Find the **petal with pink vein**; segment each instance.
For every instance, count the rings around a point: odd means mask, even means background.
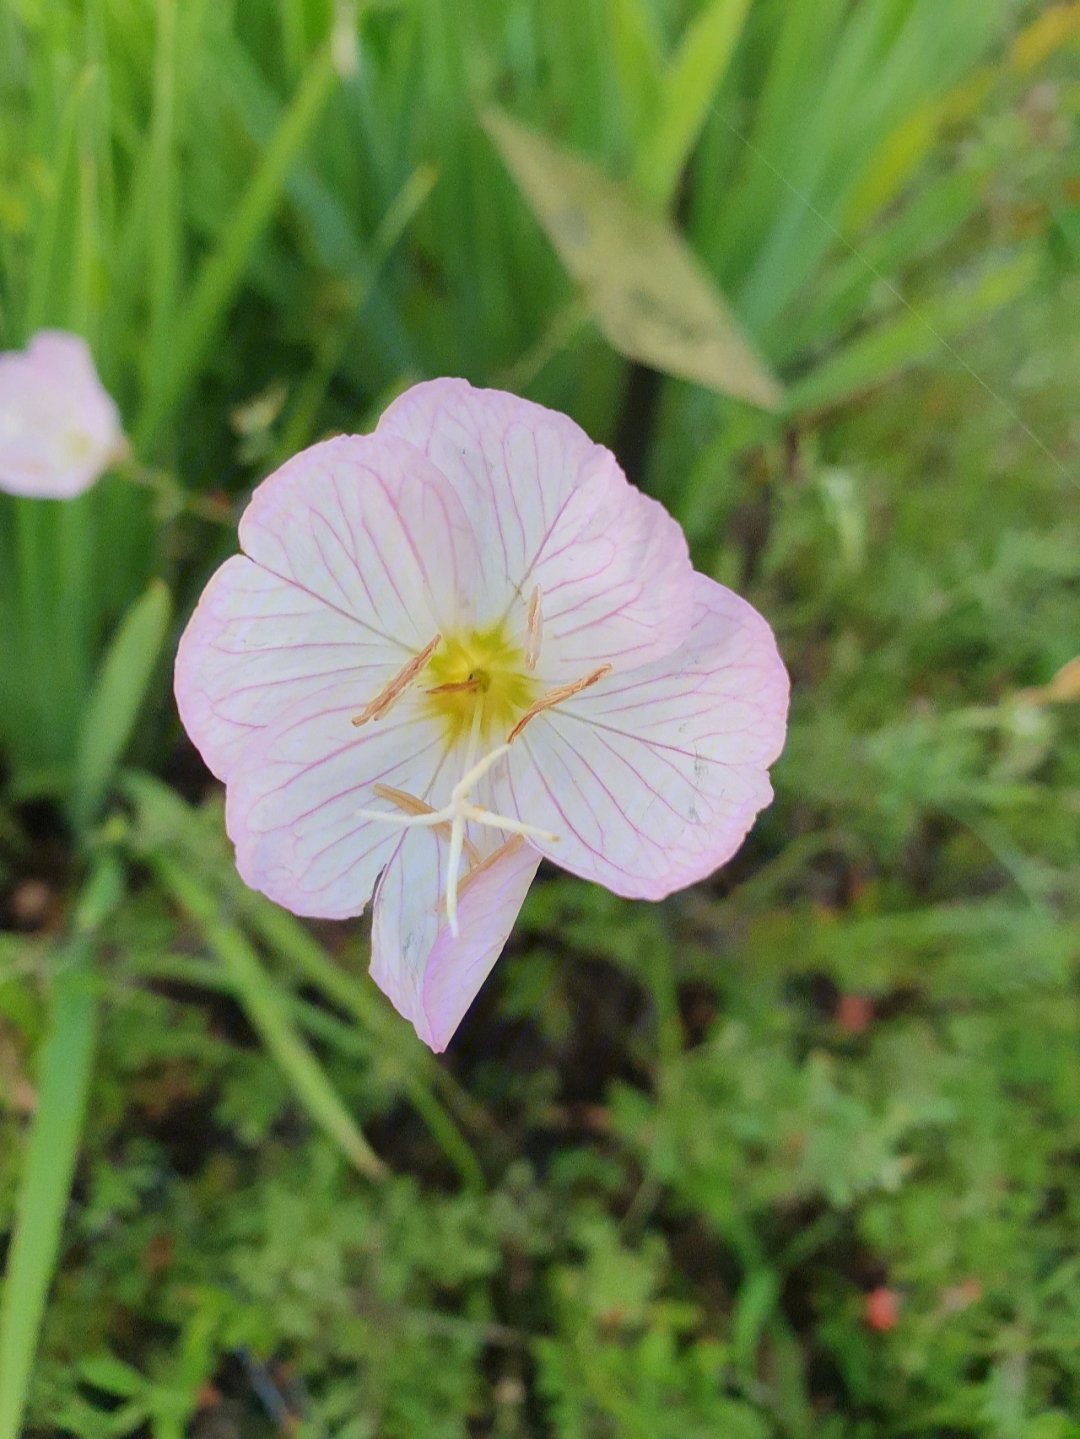
[[[622,675],[613,675],[531,720],[514,743],[505,765],[492,772],[493,805],[560,835],[557,845],[535,840],[536,847],[561,867],[628,897],[658,899],[712,872],[737,850],[757,813],[773,798],[766,769],[783,748],[789,683],[769,626],[745,601],[703,575],[695,575],[696,619],[685,645],[666,659]]]
[[[239,524],[240,548],[257,564],[314,595],[404,652],[422,649],[436,631],[470,616],[477,555],[471,529],[449,485],[421,454],[390,436],[339,436],[302,452],[259,485]]]
[[[527,593],[537,583],[543,597],[544,643],[536,674],[549,686],[569,682],[605,663],[617,670],[635,668],[670,654],[686,639],[694,614],[693,572],[683,531],[660,504],[629,485],[612,458],[602,450],[606,462],[595,464],[590,478],[570,495],[519,588]]]
[[[376,435],[397,435],[422,451],[447,479],[462,502],[475,534],[483,540],[475,600],[479,628],[498,622],[573,491],[590,478],[595,464],[605,456],[613,466],[615,461],[567,416],[504,392],[474,389],[464,380],[442,378],[418,384],[394,401],[381,416]]]
[[[247,740],[313,690],[351,675],[356,713],[375,697],[410,658],[467,610],[476,564],[474,541],[455,494],[421,454],[395,439],[343,437],[315,446],[289,462],[258,488],[241,521],[240,537],[247,556],[233,556],[211,579],[182,638],[176,663],[175,690],[182,721],[213,773],[226,780]]]
[[[448,759],[444,733],[429,717],[415,693],[405,694],[385,717],[358,730],[350,724],[357,707],[353,684],[339,682],[307,697],[254,737],[244,750],[227,787],[226,826],[235,845],[238,870],[245,881],[297,914],[342,919],[362,913],[380,870],[387,864],[401,836],[390,824],[358,818],[356,811],[377,801],[373,787],[377,783],[426,799]]]
[[[447,845],[429,832],[409,831],[388,866],[376,893],[373,920],[371,974],[396,1007],[412,1021],[421,1039],[436,1052],[443,1052],[501,953],[541,860],[538,852],[525,842],[511,842],[489,856],[486,864],[464,886],[458,902],[459,935],[455,939],[449,928],[442,899]]]

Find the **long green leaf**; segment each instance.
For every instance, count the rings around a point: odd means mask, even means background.
[[[48,1290],[58,1257],[64,1216],[77,1157],[91,1075],[97,1023],[91,964],[94,932],[122,895],[123,883],[117,864],[108,860],[93,872],[77,908],[72,936],[61,951],[52,990],[50,1024],[39,1076],[38,1099],[16,1206],[15,1223],[0,1309],[0,1439],[16,1439],[20,1432],[33,1361]]]
[[[816,410],[848,400],[914,364],[922,362],[939,352],[950,337],[995,314],[1027,289],[1037,275],[1038,259],[1034,252],[1028,251],[988,266],[975,284],[914,309],[909,309],[856,340],[789,390],[786,409],[793,414]]]
[[[84,716],[79,739],[71,810],[76,829],[83,829],[95,819],[116,766],[130,738],[169,625],[172,601],[164,582],[155,580],[124,616],[104,659]]]
[[[3,1309],[0,1313],[0,1439],[13,1439],[19,1433],[29,1378],[48,1287],[55,1264],[62,1225],[78,1150],[92,1065],[97,1011],[88,974],[91,943],[83,937],[72,943],[64,957],[67,968],[54,985],[50,1031],[43,1062],[38,1102],[16,1214],[16,1226],[4,1289]]]
[[[148,147],[154,182],[153,205],[149,217],[149,361],[151,374],[165,373],[168,368],[175,316],[179,263],[178,244],[180,235],[175,158],[176,61],[176,0],[158,0],[153,109]]]
[[[297,1097],[314,1122],[331,1137],[358,1171],[375,1182],[386,1177],[386,1168],[367,1143],[321,1066],[292,1024],[285,999],[261,965],[257,955],[241,931],[221,918],[219,901],[202,883],[163,853],[149,855],[149,863],[166,890],[196,922],[209,945],[226,970],[256,1031],[285,1073]]]
[[[314,985],[337,1007],[356,1021],[355,1040],[377,1056],[376,1069],[380,1082],[399,1090],[407,1097],[468,1188],[478,1191],[485,1187],[479,1163],[452,1117],[431,1091],[438,1084],[451,1106],[470,1127],[491,1133],[494,1127],[486,1114],[460,1087],[417,1038],[411,1026],[394,1012],[367,980],[359,978],[334,963],[321,945],[295,917],[242,884],[231,865],[222,870],[207,850],[203,819],[162,782],[146,774],[131,771],[122,777],[122,789],[140,815],[140,857],[171,850],[182,857],[182,868],[214,885],[230,908],[237,910],[246,927],[303,982]],[[216,980],[203,963],[154,956],[156,971],[182,977],[187,984],[212,985]],[[289,1009],[306,1029],[322,1011],[293,1001]],[[245,999],[232,970],[225,981],[242,1004]]]
[[[329,44],[324,46],[313,58],[302,81],[226,230],[221,245],[206,261],[183,308],[183,318],[178,327],[171,365],[152,389],[137,430],[137,446],[141,451],[149,447],[167,416],[185,392],[214,343],[257,241],[277,206],[293,162],[313,130],[336,77]]]
[[[607,0],[608,26],[624,123],[636,148],[640,145],[660,106],[663,83],[664,59],[653,19],[640,0]]]
[[[639,191],[663,210],[673,199],[683,171],[707,117],[713,98],[724,76],[748,13],[750,0],[714,0],[689,26],[665,79],[656,121],[636,158],[633,179]]]

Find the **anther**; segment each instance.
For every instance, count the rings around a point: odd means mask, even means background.
[[[418,654],[412,657],[373,700],[356,716],[351,719],[352,726],[358,727],[373,719],[379,719],[386,713],[404,690],[409,686],[426,664],[441,641],[441,635],[437,634],[431,642]]]
[[[534,671],[538,662],[542,643],[543,629],[542,596],[540,588],[537,584],[533,589],[528,603],[524,655],[525,668],[530,672]]]
[[[611,672],[612,668],[611,664],[604,664],[586,676],[574,682],[553,688],[534,702],[524,713],[510,732],[507,739],[507,746],[515,739],[529,722],[539,714],[590,687]]]

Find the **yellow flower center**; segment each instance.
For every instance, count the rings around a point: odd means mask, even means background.
[[[430,714],[445,725],[448,739],[452,744],[469,736],[479,706],[479,739],[486,743],[496,736],[502,741],[539,694],[540,685],[527,671],[524,649],[507,638],[502,624],[488,630],[444,637],[431,657],[421,680]]]

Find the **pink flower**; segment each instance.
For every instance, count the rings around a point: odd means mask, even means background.
[[[376,981],[434,1050],[444,1049],[502,949],[542,856],[623,896],[658,899],[711,873],[731,856],[772,794],[766,771],[783,744],[789,683],[768,624],[740,597],[692,570],[681,529],[660,505],[629,485],[611,454],[565,417],[510,395],[441,379],[418,385],[389,406],[373,435],[334,438],[297,455],[258,488],[239,525],[242,550],[213,576],[181,640],[175,673],[180,717],[212,770],[227,784],[226,822],[243,879],[297,914],[339,918],[360,914],[376,882],[371,971]]]
[[[60,331],[41,330],[32,337],[25,352],[0,352],[0,490],[16,495],[35,498],[71,499],[88,489],[128,449],[116,407],[98,379],[88,347],[80,337]]]

